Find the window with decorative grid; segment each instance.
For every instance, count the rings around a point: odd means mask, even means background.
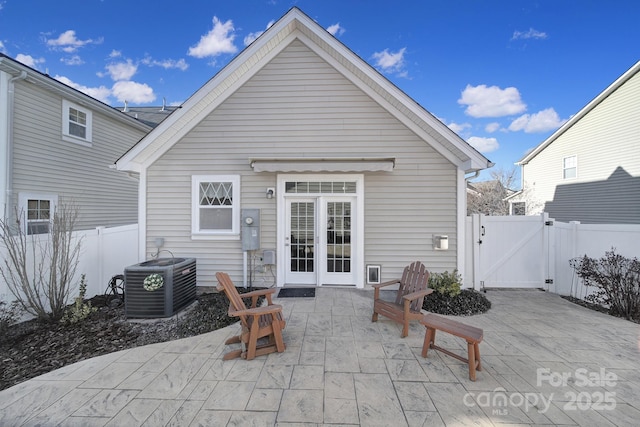
[[[239,236],[239,210],[240,180],[239,176],[204,175],[192,176],[192,231],[193,235],[228,236]]]

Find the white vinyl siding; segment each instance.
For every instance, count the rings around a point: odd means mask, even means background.
[[[277,158],[296,157],[350,157],[395,158],[395,171],[365,173],[364,183],[365,193],[365,263],[382,265],[383,281],[402,274],[402,268],[417,258],[438,270],[456,269],[457,168],[337,71],[299,41],[295,41],[269,63],[150,167],[147,172],[147,253],[155,250],[153,240],[161,236],[174,253],[198,257],[198,285],[213,285],[216,271],[228,271],[236,281],[242,277],[242,254],[240,241],[191,241],[191,175],[196,174],[241,174],[242,208],[257,208],[261,210],[260,249],[276,249],[276,198],[266,199],[265,192],[268,187],[276,187],[276,173],[253,173],[249,159],[259,157]],[[449,251],[432,251],[433,234],[449,235]],[[258,281],[272,282],[272,275],[267,271]]]
[[[557,205],[551,210],[547,210],[550,216],[562,221],[577,220],[584,222],[610,222],[639,223],[640,219],[637,209],[640,204],[640,191],[635,191],[640,174],[640,150],[638,144],[640,127],[640,73],[637,73],[556,139],[522,168],[526,187],[532,188],[537,200],[541,201],[542,208],[555,200],[557,191],[567,192],[573,198]],[[577,156],[579,171],[576,178],[565,182],[561,167],[564,157]],[[581,217],[585,211],[585,203],[589,200],[598,201],[598,212],[592,217]]]
[[[96,112],[92,112],[92,146],[63,141],[62,97],[30,83],[17,80],[15,87],[13,134],[13,163],[12,173],[13,192],[38,192],[58,194],[61,202],[72,203],[79,207],[78,229],[86,229],[101,226],[113,226],[137,223],[138,181],[124,173],[109,167],[145,134],[142,130]],[[17,200],[8,201],[15,206]]]

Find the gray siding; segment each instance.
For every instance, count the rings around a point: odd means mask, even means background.
[[[299,41],[295,41],[193,129],[147,170],[147,257],[155,251],[154,238],[165,237],[165,247],[176,256],[192,256],[198,258],[198,280],[200,285],[213,285],[215,271],[228,271],[238,283],[242,278],[242,255],[240,241],[191,240],[191,176],[195,174],[241,174],[242,207],[261,208],[261,244],[263,248],[276,249],[276,201],[265,199],[265,188],[276,186],[276,173],[253,173],[248,160],[254,157],[396,157],[395,171],[388,173],[369,173],[365,175],[365,264],[382,264],[383,279],[397,277],[405,265],[418,258],[435,270],[453,269],[456,265],[456,168],[338,72]],[[432,234],[449,234],[451,244],[449,252],[432,251]],[[272,283],[271,274],[265,274],[266,283]]]
[[[17,82],[15,90],[13,140],[13,195],[11,203],[17,204],[19,192],[58,194],[60,201],[70,201],[79,207],[78,229],[86,229],[101,226],[113,226],[137,223],[137,201],[138,182],[121,172],[109,168],[120,156],[144,136],[144,132],[92,110],[93,116],[93,142],[91,148],[62,140],[62,97],[30,83]]]
[[[524,167],[525,185],[533,188],[535,196],[552,218],[563,221],[577,220],[586,223],[640,223],[640,73],[637,73],[543,150]],[[577,156],[577,178],[564,180],[562,176],[562,158],[573,155]]]

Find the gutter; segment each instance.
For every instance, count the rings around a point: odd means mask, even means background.
[[[4,147],[5,172],[4,183],[5,184],[3,206],[3,218],[7,219],[9,214],[8,207],[12,203],[13,189],[13,127],[15,86],[14,82],[27,79],[27,72],[23,70],[19,74],[12,77],[8,80],[7,88],[6,103],[7,108],[6,115],[3,119],[7,120],[5,136],[1,142]]]

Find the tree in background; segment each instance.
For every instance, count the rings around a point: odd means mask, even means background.
[[[501,215],[509,215],[509,203],[504,199],[517,191],[513,189],[517,176],[517,169],[513,168],[509,170],[505,170],[501,168],[491,171],[491,180],[471,183],[472,189],[467,192],[467,215],[476,214],[481,214],[494,216]]]

